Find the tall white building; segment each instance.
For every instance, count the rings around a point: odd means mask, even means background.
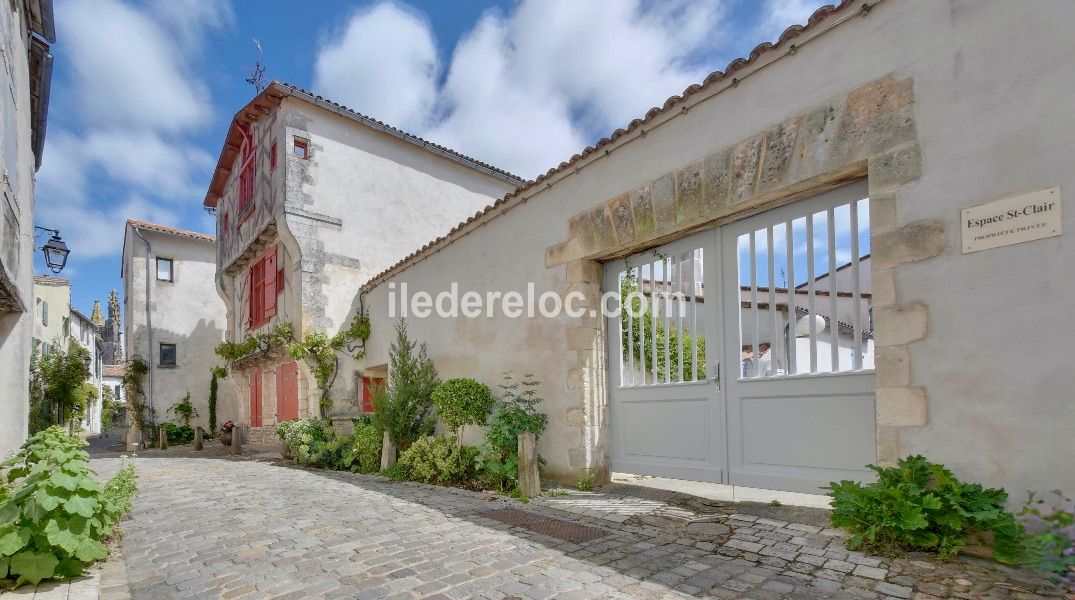
[[[7,455],[21,445],[28,433],[29,401],[27,381],[30,361],[33,311],[34,200],[34,174],[41,163],[47,113],[52,64],[50,46],[55,40],[51,0],[14,0],[8,3],[8,10],[0,11],[0,43],[3,49],[4,69],[0,70],[0,81],[9,93],[0,94],[0,165],[4,171],[0,184],[0,332],[0,416],[0,456]]]
[[[166,421],[177,421],[168,410],[188,393],[199,415],[191,424],[207,427],[209,420],[208,400],[211,368],[222,364],[213,350],[223,340],[226,320],[224,304],[217,292],[214,282],[216,250],[213,237],[199,233],[128,219],[124,239],[121,270],[125,307],[124,338],[126,346],[124,354],[128,359],[139,357],[148,363],[149,371],[144,382],[148,406],[152,409],[147,416],[155,427]],[[218,394],[217,423],[235,418],[233,391],[221,385]]]

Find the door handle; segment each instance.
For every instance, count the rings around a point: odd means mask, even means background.
[[[713,381],[716,386],[717,390],[720,390],[721,378],[720,363],[718,362],[714,364],[713,371]]]

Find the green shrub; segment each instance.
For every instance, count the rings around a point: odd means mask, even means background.
[[[169,445],[179,445],[189,443],[193,441],[195,433],[193,429],[186,425],[178,425],[166,422],[160,426],[164,429]]]
[[[82,448],[86,443],[79,438],[66,435],[60,427],[53,426],[30,437],[16,454],[0,464],[6,471],[0,489],[0,579],[8,587],[54,578],[78,577],[85,565],[107,557],[108,549],[103,542],[113,533],[115,524],[129,509],[136,487],[133,468],[129,465],[102,487],[88,466],[88,455]]]
[[[428,355],[425,344],[420,345],[409,338],[405,322],[401,320],[396,326],[396,339],[391,345],[389,351],[389,385],[385,388],[375,389],[372,398],[375,411],[374,418],[375,424],[381,429],[388,432],[401,451],[406,449],[415,439],[432,434],[435,428],[432,395],[439,382],[436,369]]]
[[[350,437],[351,447],[348,454],[345,458],[345,465],[353,471],[364,473],[376,473],[380,468],[383,431],[379,428],[372,424],[355,423],[354,429]]]
[[[489,387],[473,379],[463,378],[446,380],[434,389],[432,397],[439,418],[447,428],[456,433],[461,442],[464,426],[484,424],[494,404],[494,398]]]
[[[1060,490],[1054,490],[1049,497],[1040,497],[1031,492],[1019,516],[1029,536],[1029,549],[1031,561],[1038,567],[1056,574],[1075,589],[1075,501],[1063,495]]]
[[[410,478],[410,474],[407,468],[403,465],[397,462],[397,463],[379,472],[379,474],[390,479],[400,481],[408,480]]]
[[[189,429],[192,419],[200,416],[198,411],[192,404],[189,391],[180,401],[170,406],[167,411],[172,413],[181,421],[183,426]]]
[[[475,472],[475,461],[478,449],[468,446],[460,446],[454,437],[429,437],[418,438],[409,448],[400,455],[398,462],[407,472],[410,479],[427,483],[448,484],[464,483],[473,479]]]
[[[981,485],[960,482],[949,470],[938,464],[931,463],[920,455],[901,459],[896,467],[886,468],[868,465],[878,476],[878,481],[865,485],[847,480],[830,484],[833,510],[831,516],[832,526],[845,529],[853,534],[848,543],[850,549],[864,548],[889,553],[912,549],[937,551],[943,559],[953,556],[964,546],[966,536],[987,532],[994,536],[994,557],[1001,562],[1018,562],[1023,558],[1025,534],[1013,515],[1004,509],[1008,494],[1000,489],[984,489]]]
[[[321,446],[326,440],[328,435],[326,431],[330,429],[328,420],[316,419],[297,419],[284,422],[277,429],[277,434],[287,446],[292,458],[296,463],[305,465],[317,463],[317,452],[324,450]]]
[[[526,374],[522,381],[516,382],[510,374],[505,374],[504,383],[499,386],[502,391],[502,398],[496,403],[487,423],[486,440],[480,448],[477,459],[487,483],[508,492],[518,486],[518,435],[525,432],[533,433],[536,439],[546,426],[547,416],[537,411],[536,407],[542,400],[536,394],[535,388],[541,383]]]

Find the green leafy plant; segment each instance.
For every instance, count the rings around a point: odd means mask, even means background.
[[[219,380],[227,376],[227,369],[223,367],[212,367],[211,372],[210,385],[208,401],[208,432],[216,432],[217,418],[217,413],[218,391]]]
[[[190,424],[192,419],[200,416],[198,411],[191,401],[189,391],[179,402],[172,405],[168,408],[168,412],[175,414],[177,418],[181,420],[183,426],[190,430]]]
[[[90,372],[87,364],[89,357],[88,351],[72,341],[66,350],[56,348],[46,353],[40,353],[33,356],[30,379],[30,428],[33,433],[53,425],[67,424],[72,431],[79,426],[88,404],[88,391],[85,385],[90,377]]]
[[[101,414],[102,428],[102,432],[107,432],[112,426],[119,410],[123,409],[123,403],[118,400],[112,387],[105,385],[102,389],[102,410]]]
[[[4,484],[0,489],[0,579],[9,587],[55,578],[78,577],[86,565],[107,556],[108,549],[103,542],[113,533],[115,524],[129,510],[131,498],[135,492],[135,476],[130,464],[103,487],[97,480],[88,465],[88,455],[82,448],[86,443],[79,438],[67,435],[59,426],[53,426],[30,437],[16,454],[2,463]]]
[[[435,427],[432,396],[439,382],[436,368],[429,357],[424,343],[420,345],[408,337],[406,323],[401,319],[396,326],[396,339],[391,345],[389,351],[389,384],[382,390],[374,390],[372,397],[375,413],[373,418],[376,425],[384,431],[388,431],[391,438],[401,451],[407,449],[417,438],[432,434]]]
[[[187,444],[193,441],[195,433],[193,428],[187,425],[177,425],[173,423],[165,422],[160,427],[164,429],[167,440],[170,445],[178,445]]]
[[[277,433],[286,444],[293,460],[299,464],[310,465],[318,463],[319,454],[325,451],[323,445],[331,434],[328,420],[319,419],[297,419],[284,422],[277,429]]]
[[[1059,490],[1055,490],[1044,497],[1031,492],[1018,517],[1029,537],[1030,560],[1038,567],[1057,575],[1075,590],[1075,501],[1065,495]]]
[[[451,430],[456,433],[458,441],[462,443],[463,430],[466,425],[480,425],[484,424],[494,404],[495,400],[489,387],[473,379],[465,378],[448,379],[436,387],[432,395],[437,417]]]
[[[541,384],[527,373],[521,381],[515,381],[510,373],[505,373],[504,383],[500,384],[501,399],[496,402],[487,422],[486,439],[480,448],[477,459],[488,483],[506,492],[518,486],[518,435],[528,431],[538,437],[547,425],[547,416],[536,409],[542,399],[536,395],[536,387]]]
[[[237,361],[257,353],[285,347],[293,341],[293,327],[291,323],[286,322],[278,324],[268,331],[247,336],[242,342],[221,342],[215,349],[215,353],[226,361],[231,362]]]
[[[398,481],[404,481],[410,478],[409,470],[403,465],[397,462],[397,463],[383,470],[381,470],[379,474],[390,479]]]
[[[576,488],[581,491],[588,492],[593,491],[595,485],[595,481],[593,475],[587,475],[576,482]]]
[[[152,431],[153,409],[147,405],[143,382],[149,370],[149,366],[146,361],[138,357],[134,357],[127,362],[124,375],[121,382],[127,391],[127,404],[129,411],[129,418],[134,422],[138,423],[143,433]]]
[[[368,473],[376,473],[380,468],[380,462],[383,437],[383,431],[375,425],[368,423],[355,423],[351,436],[351,447],[345,459],[345,466],[355,472]]]
[[[995,558],[1002,562],[1015,563],[1023,558],[1025,546],[1023,529],[1005,508],[1007,493],[1000,489],[984,489],[982,485],[961,482],[944,466],[927,461],[923,456],[912,456],[900,460],[896,467],[886,468],[868,465],[879,476],[877,481],[866,485],[848,480],[830,484],[833,511],[830,518],[834,527],[842,528],[853,534],[847,543],[850,549],[864,548],[886,553],[913,549],[935,551],[943,558],[952,557],[963,547],[968,536],[974,534],[990,534],[994,538],[993,549]]]
[[[419,438],[406,450],[400,456],[398,462],[407,472],[410,479],[427,483],[446,484],[456,484],[465,483],[473,479],[475,472],[475,460],[477,456],[477,448],[459,445],[453,437],[439,437],[427,436]]]
[[[337,353],[353,341],[368,339],[370,332],[370,320],[367,314],[356,314],[347,328],[342,329],[330,338],[325,332],[315,331],[306,333],[301,340],[289,344],[287,348],[290,355],[297,360],[305,360],[310,366],[321,392],[320,411],[322,418],[326,418],[332,406],[331,391],[338,373],[339,362]],[[360,360],[364,355],[364,350],[353,357]]]

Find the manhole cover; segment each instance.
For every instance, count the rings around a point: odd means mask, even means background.
[[[488,511],[483,514],[489,518],[511,525],[523,527],[532,531],[566,541],[576,543],[590,541],[603,537],[607,534],[602,530],[578,524],[545,517],[540,515],[516,509],[507,508]]]

